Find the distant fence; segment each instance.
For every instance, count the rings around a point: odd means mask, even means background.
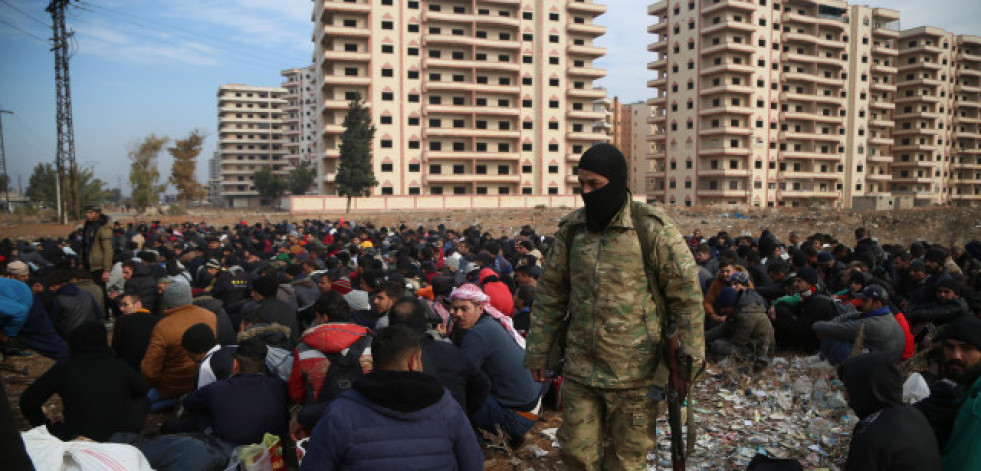
[[[416,196],[374,196],[366,198],[356,198],[351,200],[351,211],[366,212],[414,211],[478,209],[532,209],[537,207],[552,208],[577,208],[582,206],[582,199],[577,195],[420,195]],[[324,213],[345,212],[347,203],[346,197],[328,196],[290,196],[284,198],[284,208],[293,213]]]

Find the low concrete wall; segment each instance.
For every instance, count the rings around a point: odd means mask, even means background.
[[[554,208],[577,208],[582,206],[582,199],[577,195],[420,195],[418,196],[374,196],[367,198],[356,198],[351,200],[351,211],[366,212],[383,212],[392,211],[483,209],[532,209],[537,207]],[[283,207],[293,213],[324,213],[343,212],[346,208],[347,201],[346,197],[328,196],[290,196],[283,199]],[[635,200],[639,197],[647,198],[643,195],[635,195]]]

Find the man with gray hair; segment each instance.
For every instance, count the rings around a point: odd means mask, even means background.
[[[194,389],[195,385],[195,363],[186,353],[181,344],[182,338],[186,330],[197,323],[206,323],[214,332],[216,328],[216,316],[206,309],[192,304],[191,290],[188,285],[180,283],[170,283],[162,294],[162,318],[154,327],[148,347],[141,364],[141,372],[152,388],[150,399],[159,404],[159,399],[173,399]],[[154,390],[158,394],[154,398]],[[165,401],[162,406],[167,406]]]

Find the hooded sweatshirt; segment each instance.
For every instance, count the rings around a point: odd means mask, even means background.
[[[845,470],[922,470],[940,470],[940,459],[939,450],[934,435],[926,432],[930,426],[925,417],[914,407],[902,404],[902,387],[904,378],[890,355],[882,353],[871,353],[850,358],[839,367],[839,376],[843,378],[850,405],[860,420],[854,429],[846,463]]]
[[[443,470],[483,470],[483,454],[468,420],[461,407],[434,377],[423,373],[398,371],[374,371],[355,382],[353,389],[332,402],[325,415],[314,429],[300,471],[327,469],[369,470],[412,469]]]

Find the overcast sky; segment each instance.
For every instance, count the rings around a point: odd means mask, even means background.
[[[129,193],[127,150],[150,132],[180,139],[196,127],[208,134],[197,172],[200,181],[207,178],[206,162],[215,150],[217,122],[216,93],[220,84],[235,83],[277,87],[281,82],[280,70],[310,64],[313,48],[311,41],[311,0],[75,0],[69,11],[69,25],[75,32],[75,52],[70,64],[77,162],[82,166],[94,166],[97,175],[115,188],[121,180],[124,192]],[[46,40],[50,35],[50,17],[44,10],[47,0],[0,0],[0,109],[15,112],[2,118],[8,172],[15,186],[19,175],[25,187],[32,168],[40,161],[54,162],[56,139],[53,57]],[[645,84],[654,75],[645,68],[654,55],[645,49],[652,38],[645,30],[655,19],[646,15],[648,0],[607,0],[608,12],[596,20],[610,29],[598,44],[608,48],[608,55],[596,63],[609,73],[599,84],[626,102],[645,100],[651,95]],[[901,25],[903,29],[929,24],[958,33],[981,35],[981,0],[890,0],[880,5],[902,11]],[[164,153],[159,161],[161,174],[169,175],[172,160]]]

